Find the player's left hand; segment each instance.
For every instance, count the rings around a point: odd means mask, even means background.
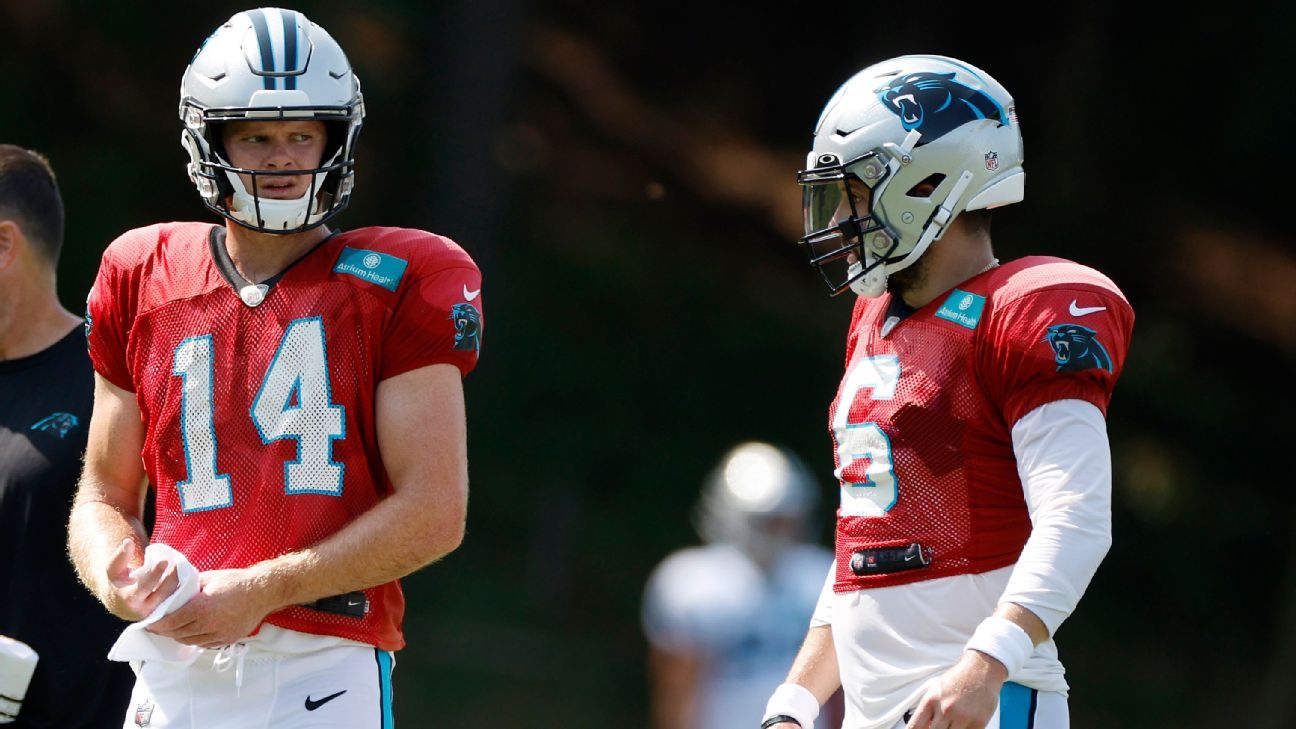
[[[995,712],[1002,687],[1007,678],[1007,671],[1003,664],[985,654],[972,650],[965,650],[958,663],[934,682],[918,706],[906,729],[984,729]]]
[[[146,628],[150,632],[171,638],[181,643],[207,648],[218,648],[232,644],[247,637],[273,608],[265,603],[263,594],[250,573],[242,569],[202,571],[199,576],[200,591],[180,608]]]

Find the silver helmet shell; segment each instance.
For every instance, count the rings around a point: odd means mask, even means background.
[[[793,543],[807,539],[812,532],[812,516],[819,503],[818,487],[813,477],[802,461],[790,451],[766,442],[751,441],[737,444],[725,454],[706,479],[696,511],[696,526],[704,540],[711,543],[728,543],[740,547],[758,562],[766,562],[781,549]]]
[[[248,228],[269,233],[296,233],[321,225],[347,206],[354,186],[355,147],[365,113],[359,84],[340,45],[322,28],[297,11],[277,8],[261,8],[237,13],[203,42],[182,76],[179,113],[183,126],[181,142],[189,156],[188,173],[204,204],[213,211]],[[258,180],[269,172],[234,168],[225,154],[219,126],[239,120],[317,120],[325,122],[328,138],[323,160],[317,169],[272,172],[276,174],[311,175],[311,184],[303,197],[295,200],[267,199],[258,194]],[[243,183],[240,174],[250,176],[252,190]]]
[[[1024,193],[1023,145],[1013,100],[1004,87],[979,68],[953,58],[931,55],[906,55],[875,64],[857,73],[837,90],[820,114],[806,168],[797,174],[802,188],[806,235],[799,240],[835,295],[849,287],[861,296],[879,296],[885,289],[887,276],[914,264],[962,211],[992,208],[1021,201]]]

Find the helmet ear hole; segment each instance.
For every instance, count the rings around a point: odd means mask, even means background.
[[[942,173],[934,173],[917,183],[906,192],[906,197],[917,198],[928,198],[945,179],[946,175]]]

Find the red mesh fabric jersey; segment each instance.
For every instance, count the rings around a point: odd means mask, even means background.
[[[1030,523],[1012,449],[1011,427],[1021,416],[1050,401],[1081,398],[1105,411],[1124,360],[1133,323],[1133,311],[1113,282],[1095,270],[1056,258],[1034,257],[1017,260],[976,276],[899,321],[883,336],[891,296],[857,300],[847,344],[846,372],[830,410],[830,427],[841,494],[836,537],[836,592],[901,584],[959,574],[978,573],[1014,564],[1030,532]],[[849,564],[856,550],[916,545],[931,558],[926,568],[856,573]]]
[[[438,363],[454,364],[464,375],[476,365],[480,335],[480,273],[468,255],[452,241],[419,230],[366,228],[334,235],[289,268],[256,307],[247,306],[217,270],[210,249],[211,225],[179,222],[128,231],[106,250],[88,305],[89,347],[96,371],[117,386],[135,392],[146,429],[142,460],[158,500],[152,541],[168,544],[185,554],[199,570],[243,567],[318,543],[373,506],[392,489],[377,447],[374,406],[377,383],[400,373]],[[365,590],[372,609],[361,619],[294,606],[271,614],[266,621],[292,630],[350,638],[391,650],[402,648],[403,595],[396,581]]]

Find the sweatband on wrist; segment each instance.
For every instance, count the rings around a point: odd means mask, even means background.
[[[1018,673],[1034,651],[1034,643],[1025,630],[1012,621],[992,615],[981,622],[965,647],[985,654],[998,661],[1006,667],[1009,678]]]
[[[820,705],[814,694],[798,683],[784,683],[777,687],[768,701],[763,721],[782,715],[792,719],[804,729],[813,729],[814,722],[819,713]]]

